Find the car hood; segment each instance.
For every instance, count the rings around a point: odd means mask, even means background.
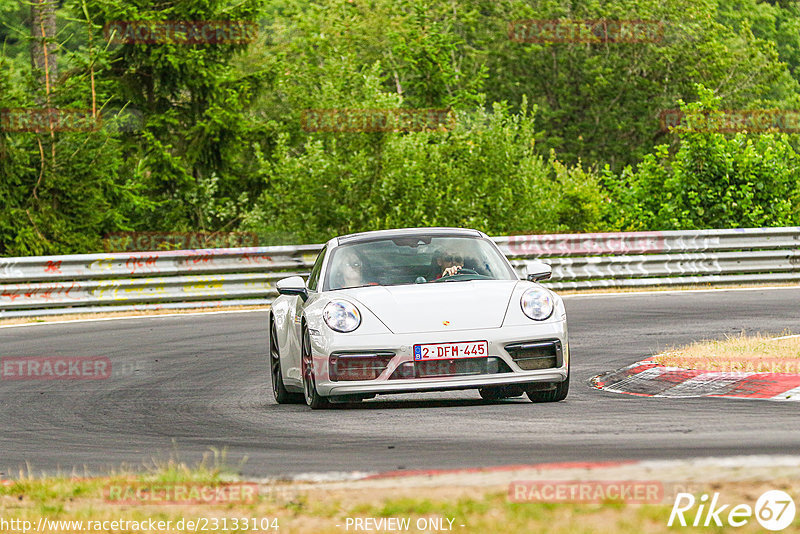
[[[518,280],[476,280],[470,281],[433,283],[397,286],[372,286],[342,290],[341,294],[351,298],[370,310],[394,333],[407,333],[499,328],[502,324],[509,301]]]

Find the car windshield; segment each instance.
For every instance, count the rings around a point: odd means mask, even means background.
[[[344,245],[334,249],[327,271],[324,287],[329,290],[375,285],[384,286],[478,280],[513,280],[518,278],[505,259],[492,243],[483,238],[459,237],[403,236]]]

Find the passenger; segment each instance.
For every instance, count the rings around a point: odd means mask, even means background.
[[[351,250],[343,250],[337,257],[337,270],[333,273],[332,280],[333,278],[332,288],[337,289],[355,287],[364,285],[363,268],[363,263],[358,254]]]

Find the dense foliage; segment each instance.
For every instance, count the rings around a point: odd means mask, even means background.
[[[606,218],[613,226],[629,229],[687,229],[786,226],[796,224],[800,218],[800,189],[797,184],[800,173],[800,158],[789,142],[788,136],[768,134],[752,136],[741,133],[728,137],[718,133],[705,133],[706,125],[718,114],[717,103],[710,91],[703,91],[703,101],[682,106],[698,132],[688,131],[681,134],[680,149],[671,157],[665,145],[658,146],[634,169],[628,167],[618,176],[606,171],[607,186],[619,202]]]
[[[0,110],[31,110],[51,108],[93,110],[103,126],[83,131],[40,130],[23,132],[0,125],[0,254],[5,256],[100,251],[104,234],[119,231],[253,231],[263,244],[318,242],[340,233],[399,226],[447,225],[476,227],[491,234],[746,227],[800,224],[800,159],[796,132],[717,132],[705,127],[666,132],[658,121],[661,111],[681,108],[695,126],[724,110],[800,109],[800,9],[796,2],[745,0],[623,0],[615,2],[546,0],[189,0],[174,2],[135,0],[65,0],[57,10],[57,72],[45,87],[41,73],[31,67],[31,3],[18,0],[0,0]],[[528,19],[651,21],[663,30],[658,39],[644,42],[530,42],[510,38],[510,22]],[[251,42],[121,44],[108,40],[107,28],[120,21],[232,21],[256,24],[259,30]],[[315,109],[450,110],[450,127],[412,131],[307,131],[303,112]]]

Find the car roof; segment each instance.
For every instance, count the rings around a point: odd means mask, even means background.
[[[408,228],[372,231],[356,233],[338,237],[338,245],[390,238],[412,236],[416,235],[437,236],[486,237],[483,233],[477,230],[451,227],[420,227],[416,228]]]

